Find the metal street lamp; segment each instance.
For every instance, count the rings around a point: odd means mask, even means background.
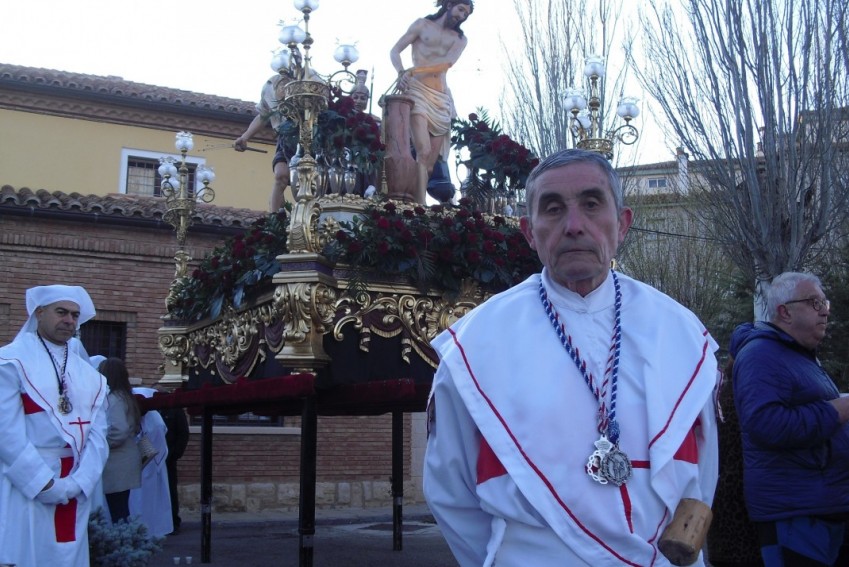
[[[626,145],[632,145],[639,138],[639,130],[629,122],[639,115],[638,99],[626,96],[621,98],[617,108],[617,114],[626,123],[606,132],[602,131],[600,82],[605,74],[605,64],[603,56],[591,55],[586,58],[584,76],[589,80],[589,89],[588,96],[581,90],[574,87],[568,88],[564,94],[564,105],[572,114],[570,127],[576,147],[601,153],[608,159],[612,159],[614,143],[619,142]]]

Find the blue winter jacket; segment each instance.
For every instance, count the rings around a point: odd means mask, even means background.
[[[744,455],[744,494],[750,519],[754,521],[770,521],[799,516],[818,516],[849,513],[849,423],[840,425],[837,411],[828,401],[840,395],[834,383],[820,365],[814,352],[803,347],[787,334],[769,323],[741,325],[735,332],[738,341],[732,341],[737,348],[733,368],[734,399],[740,422]]]

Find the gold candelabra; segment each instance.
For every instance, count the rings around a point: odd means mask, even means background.
[[[190,185],[190,171],[186,161],[187,154],[193,147],[192,133],[180,131],[176,135],[175,147],[182,154],[179,162],[172,157],[164,157],[160,159],[159,173],[162,179],[161,194],[165,199],[166,209],[164,219],[175,228],[178,247],[175,257],[175,281],[187,276],[188,264],[191,259],[185,249],[187,234],[191,225],[197,201],[210,203],[215,197],[214,191],[209,185],[215,179],[214,169],[205,165],[199,165],[194,172],[196,179],[204,185],[196,193]]]
[[[272,68],[291,80],[283,87],[278,111],[298,127],[300,154],[297,158],[296,175],[292,176],[295,202],[292,212],[287,245],[290,253],[315,253],[319,251],[317,236],[311,229],[320,211],[316,204],[318,179],[317,164],[313,145],[314,129],[320,113],[327,109],[333,87],[345,92],[342,83],[355,84],[355,76],[348,70],[348,66],[359,58],[355,45],[343,44],[337,48],[334,57],[344,68],[324,79],[312,69],[310,49],[314,41],[309,31],[310,15],[319,7],[319,0],[294,0],[294,5],[303,15],[303,29],[297,24],[283,25],[278,40],[286,47],[272,58]],[[303,48],[302,56],[299,46]]]
[[[576,147],[603,154],[608,160],[612,159],[614,145],[616,141],[626,145],[633,145],[639,137],[639,130],[629,122],[639,115],[638,99],[626,96],[621,98],[617,108],[617,114],[626,123],[603,133],[601,101],[601,82],[605,74],[605,64],[603,56],[591,55],[586,58],[584,74],[589,83],[588,97],[579,89],[573,87],[566,90],[564,97],[565,106],[572,114],[570,127]]]

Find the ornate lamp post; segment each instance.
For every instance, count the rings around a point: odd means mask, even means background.
[[[589,83],[588,98],[582,90],[574,87],[567,89],[564,98],[566,107],[572,113],[571,128],[576,147],[601,153],[609,160],[613,158],[613,146],[616,141],[628,145],[635,143],[639,136],[639,130],[629,122],[639,115],[638,99],[626,96],[621,98],[617,110],[618,116],[624,120],[625,124],[606,132],[602,132],[601,99],[600,81],[604,78],[605,72],[604,58],[597,55],[591,55],[586,58],[584,74]]]
[[[303,13],[304,28],[296,24],[283,25],[278,39],[287,48],[283,52],[276,54],[272,61],[272,66],[282,73],[287,73],[293,79],[282,88],[283,96],[278,110],[298,127],[301,156],[297,157],[296,175],[292,175],[295,204],[293,208],[288,240],[289,253],[314,253],[319,251],[317,236],[312,230],[313,220],[318,213],[315,201],[317,194],[318,176],[313,139],[314,128],[320,113],[327,108],[332,87],[343,81],[353,82],[354,76],[347,67],[358,59],[357,49],[352,45],[340,45],[333,56],[344,68],[325,79],[311,68],[310,49],[314,41],[309,31],[310,16],[319,6],[319,0],[294,0],[294,7]],[[302,57],[299,46],[303,48]]]
[[[187,154],[194,146],[192,133],[181,131],[176,134],[175,148],[182,154],[179,163],[173,157],[164,157],[160,159],[159,173],[162,178],[161,195],[165,198],[166,210],[164,219],[175,228],[178,247],[175,257],[175,282],[187,276],[188,264],[191,259],[185,249],[188,230],[191,226],[197,200],[208,203],[215,198],[214,190],[209,186],[215,177],[214,169],[205,165],[198,166],[195,172],[196,179],[204,185],[195,195],[190,186],[189,171],[186,160]],[[170,308],[173,303],[173,295],[170,292],[165,304]]]

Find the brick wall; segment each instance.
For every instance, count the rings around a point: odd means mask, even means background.
[[[68,221],[2,216],[0,222],[0,302],[9,305],[9,316],[0,320],[0,343],[11,341],[27,317],[24,301],[25,290],[32,286],[56,283],[84,286],[91,296],[98,312],[96,319],[127,322],[127,349],[126,360],[131,376],[142,378],[145,383],[153,383],[161,377],[159,367],[163,360],[158,348],[157,329],[163,324],[160,318],[165,312],[164,299],[174,275],[173,256],[176,250],[176,241],[172,230],[147,230],[131,227],[84,224]],[[188,252],[198,258],[218,244],[222,236],[193,234],[189,237]]]
[[[157,330],[165,313],[164,300],[174,274],[173,256],[177,246],[171,229],[155,229],[4,215],[0,216],[0,345],[12,340],[26,318],[24,295],[26,288],[51,283],[82,285],[88,290],[98,311],[97,319],[127,322],[127,364],[132,376],[142,378],[145,384],[153,384],[161,377]],[[390,503],[388,483],[391,475],[391,415],[368,417],[320,417],[318,423],[318,459],[319,505],[384,505]],[[251,435],[223,434],[214,437],[213,480],[216,486],[216,510],[296,506],[300,451],[300,434]],[[182,501],[189,510],[198,504],[200,472],[199,435],[193,435],[187,452],[179,463]],[[221,242],[222,236],[190,233],[187,250],[192,257],[198,259]],[[410,479],[410,416],[405,416],[405,479]],[[414,486],[404,491],[415,498],[421,490]],[[286,425],[299,426],[298,418],[287,418]]]

